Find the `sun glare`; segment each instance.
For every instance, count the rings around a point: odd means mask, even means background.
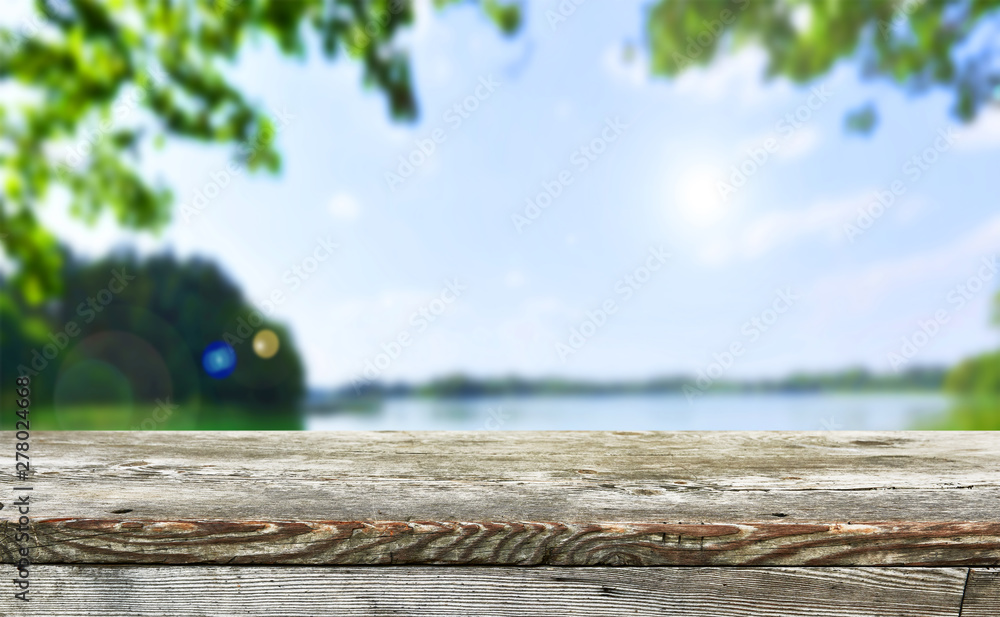
[[[708,226],[719,222],[725,215],[727,211],[727,205],[717,187],[719,179],[717,172],[710,168],[694,168],[683,174],[680,180],[676,185],[675,198],[676,210],[685,221],[700,226]]]

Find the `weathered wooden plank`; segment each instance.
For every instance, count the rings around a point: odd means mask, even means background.
[[[987,432],[823,433],[780,433],[428,432],[288,433],[262,432],[53,432],[33,434],[32,448],[36,505],[46,518],[112,518],[115,511],[128,510],[131,517],[166,520],[231,520],[236,512],[242,520],[361,520],[516,521],[743,522],[962,521],[997,522],[996,505],[1000,492],[1000,434]]]
[[[33,526],[37,547],[30,550],[35,563],[400,565],[405,564],[475,565],[637,566],[830,565],[943,565],[1000,564],[1000,523],[800,524],[700,524],[501,522],[454,522],[172,521],[60,519],[40,521]],[[0,537],[0,553],[7,564],[16,560],[13,528]]]
[[[191,563],[597,565],[948,565],[991,566],[1000,564],[1000,458],[1000,434],[984,433],[234,433],[41,433],[33,435],[32,528],[38,542],[32,558],[39,563]],[[13,560],[12,509],[0,510],[0,558]]]
[[[970,570],[961,612],[961,617],[997,617],[1000,613],[1000,569],[987,569],[975,568]]]
[[[30,607],[0,593],[0,614],[57,617],[103,616],[108,617],[200,617],[204,616],[333,617],[404,615],[416,617],[505,617],[680,616],[689,617],[914,617],[958,617],[967,571],[961,568],[812,568],[660,568],[638,569],[604,568],[476,568],[392,567],[388,568],[162,567],[41,566],[33,571]]]

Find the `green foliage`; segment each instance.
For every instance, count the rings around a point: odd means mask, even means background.
[[[956,403],[939,424],[929,427],[957,430],[1000,430],[1000,350],[966,359],[949,371],[945,381],[945,390],[956,397]],[[1000,312],[1000,296],[995,304]]]
[[[5,285],[0,298],[0,381],[13,384],[16,374],[32,376],[32,405],[61,410],[115,408],[135,411],[142,421],[161,400],[181,407],[170,416],[172,425],[194,422],[203,409],[240,408],[250,416],[296,418],[305,392],[304,370],[292,337],[284,327],[268,321],[245,300],[236,286],[213,264],[197,259],[180,262],[168,254],[141,260],[129,255],[115,255],[86,265],[66,256],[60,278],[65,281],[60,297],[40,307],[30,307],[16,290]],[[201,352],[214,340],[230,341],[237,354],[237,369],[225,379],[213,379],[201,368]],[[252,353],[252,334],[265,327],[277,333],[281,345],[276,356],[264,360]],[[115,417],[107,417],[103,428],[133,428],[115,425]]]
[[[866,135],[872,132],[878,121],[878,117],[877,110],[873,104],[869,103],[861,107],[850,112],[845,119],[845,128],[849,132]]]
[[[1000,0],[659,0],[650,11],[647,25],[653,73],[672,77],[693,66],[706,65],[721,55],[752,44],[763,48],[768,56],[767,77],[783,76],[801,84],[832,71],[837,62],[848,59],[858,64],[864,77],[887,79],[908,90],[922,90],[935,85],[952,90],[955,97],[955,113],[964,120],[972,119],[986,102],[1000,100],[995,94],[1000,80],[996,47],[985,28],[997,25]]]
[[[1000,352],[995,352],[964,360],[951,370],[946,378],[945,385],[947,391],[956,395],[977,397],[992,396],[1000,397]]]
[[[28,303],[36,304],[59,292],[59,254],[54,236],[39,222],[36,208],[54,195],[67,197],[75,214],[91,222],[107,211],[125,228],[157,230],[168,221],[172,196],[168,186],[148,180],[138,169],[142,147],[172,138],[183,138],[234,146],[241,163],[250,169],[278,170],[281,161],[273,143],[276,128],[265,113],[227,78],[226,71],[250,40],[268,39],[286,56],[303,57],[314,40],[328,59],[344,54],[363,64],[365,83],[385,93],[393,118],[410,119],[418,115],[408,56],[397,44],[397,34],[415,19],[411,0],[36,0],[36,16],[12,28],[0,28],[0,83],[18,84],[17,101],[0,106],[0,243],[19,268],[16,281]],[[483,11],[508,34],[520,25],[519,5],[482,0]],[[439,6],[455,0],[438,0]]]
[[[224,430],[231,431],[254,430],[303,430],[305,419],[298,413],[277,413],[265,416],[240,407],[226,406],[197,406],[187,403],[176,406],[169,415],[159,412],[156,403],[139,402],[133,406],[91,405],[58,410],[53,407],[32,406],[29,416],[32,428],[36,430],[192,430],[205,431]],[[0,430],[15,430],[16,415],[10,413],[0,418]]]
[[[483,8],[486,13],[506,35],[511,35],[517,32],[521,26],[522,22],[522,16],[519,4],[504,4],[495,0],[483,0]]]
[[[982,398],[972,397],[962,399],[955,405],[941,418],[917,427],[923,430],[1000,430],[1000,397],[986,397]]]

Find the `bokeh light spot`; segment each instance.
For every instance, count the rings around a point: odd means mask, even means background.
[[[280,342],[278,336],[272,330],[264,329],[257,332],[253,340],[253,350],[258,356],[264,359],[268,359],[274,356],[277,352],[280,346]]]
[[[234,371],[236,366],[236,354],[234,349],[227,343],[220,341],[216,341],[209,344],[205,349],[202,356],[202,363],[203,367],[210,376],[216,379],[221,379],[226,377]]]

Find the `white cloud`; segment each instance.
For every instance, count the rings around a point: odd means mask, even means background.
[[[1000,215],[996,215],[977,228],[954,241],[926,251],[899,258],[880,261],[857,271],[831,276],[817,282],[817,290],[829,298],[853,298],[856,310],[865,310],[887,295],[899,293],[900,289],[913,284],[925,284],[929,281],[942,279],[958,281],[968,277],[971,265],[978,267],[979,260],[997,253],[1000,248]]]
[[[759,103],[773,96],[784,96],[792,92],[791,86],[785,81],[772,82],[768,84],[763,83],[767,59],[766,53],[758,47],[751,47],[735,55],[727,55],[713,62],[706,67],[692,67],[684,71],[674,82],[678,93],[694,96],[714,102],[726,100],[743,105]]]
[[[874,283],[883,283],[922,280],[934,274],[947,274],[954,271],[957,266],[984,256],[995,254],[1000,248],[1000,214],[952,243],[921,253],[901,259],[885,262],[872,267],[865,272],[864,277],[867,281]]]
[[[830,246],[848,243],[850,238],[845,228],[846,224],[856,224],[859,210],[871,205],[875,199],[876,190],[870,188],[845,198],[822,200],[806,207],[796,206],[764,213],[746,222],[718,231],[714,239],[701,245],[698,251],[698,258],[704,263],[710,265],[722,265],[736,259],[754,259],[781,247],[810,239],[825,240]],[[897,225],[909,225],[929,209],[928,200],[916,194],[897,201],[877,224],[881,225],[890,220]]]
[[[822,141],[822,133],[816,126],[802,126],[789,135],[780,132],[773,125],[769,131],[758,133],[749,139],[742,140],[734,144],[731,153],[731,161],[732,165],[738,165],[749,157],[751,152],[762,149],[768,140],[772,140],[777,144],[777,148],[773,150],[775,158],[794,160],[805,156],[815,150]]]
[[[854,198],[830,202],[821,202],[809,207],[768,213],[751,222],[741,237],[741,242],[744,254],[749,257],[755,257],[770,251],[783,244],[791,243],[804,237],[819,234],[834,240],[841,234],[843,222],[870,198],[866,194],[865,198]]]
[[[784,141],[780,141],[779,147],[776,153],[778,157],[791,160],[803,157],[813,151],[821,143],[821,132],[816,127],[806,126],[796,131]]]
[[[964,150],[1000,149],[1000,110],[991,109],[982,112],[974,123],[959,131],[959,137],[956,143],[956,148]]]
[[[346,220],[352,220],[357,219],[360,213],[360,207],[356,199],[348,193],[341,192],[334,195],[328,203],[328,210],[332,216],[339,219]]]
[[[703,262],[717,265],[735,258],[756,258],[781,246],[798,241],[810,236],[824,235],[831,243],[835,243],[842,238],[844,223],[857,213],[857,209],[871,200],[871,190],[846,199],[819,202],[809,207],[796,207],[764,213],[729,235],[708,243],[702,247],[699,255]]]

